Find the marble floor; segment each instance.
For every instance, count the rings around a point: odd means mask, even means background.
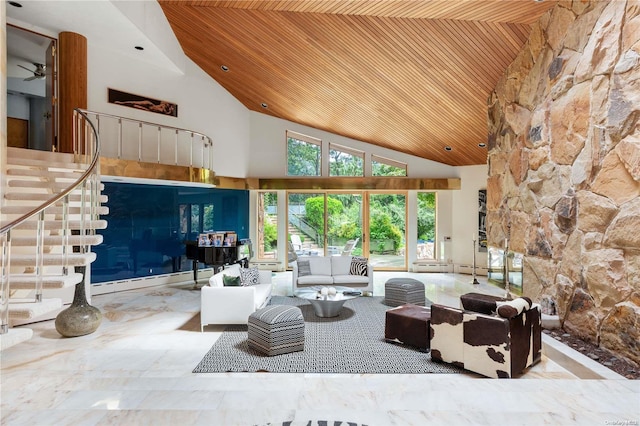
[[[640,418],[640,381],[627,380],[543,334],[543,360],[520,378],[508,380],[487,379],[475,374],[375,375],[236,373],[210,374],[192,374],[192,370],[219,336],[223,327],[210,326],[201,334],[199,323],[199,291],[187,283],[95,296],[92,301],[105,315],[100,328],[93,334],[75,338],[60,338],[52,320],[31,325],[34,338],[0,353],[0,425],[198,425],[337,425],[339,421],[360,425],[638,425]],[[502,293],[480,277],[480,286],[473,286],[469,275],[392,273],[376,272],[374,295],[382,295],[387,277],[400,275],[411,276],[425,283],[427,297],[434,302],[457,306],[459,295],[472,291],[494,294]],[[285,272],[274,275],[274,294],[286,295],[290,290],[290,273]]]

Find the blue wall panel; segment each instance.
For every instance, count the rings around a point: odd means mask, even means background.
[[[249,191],[242,190],[134,184],[106,182],[103,194],[108,195],[109,214],[103,217],[108,221],[108,229],[97,231],[104,236],[104,243],[94,248],[98,259],[92,264],[91,283],[97,283],[191,270],[193,265],[185,256],[184,240],[195,240],[201,231],[235,231],[239,238],[248,238],[249,220]],[[191,220],[190,211],[193,205],[193,210],[206,211],[206,217],[201,220]],[[210,225],[212,229],[201,229],[203,224]],[[213,208],[202,209],[206,205],[212,204]]]

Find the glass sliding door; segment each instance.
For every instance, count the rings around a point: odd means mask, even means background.
[[[436,192],[417,192],[417,237],[416,260],[432,260],[436,259],[436,254],[435,241],[437,241],[436,234]]]
[[[361,193],[352,194],[346,193],[329,193],[327,196],[327,246],[326,255],[339,255],[343,254],[362,255],[362,238],[363,232],[362,227],[363,207],[362,205],[363,197]]]
[[[258,206],[258,241],[252,246],[257,247],[257,255],[258,259],[275,259],[277,255],[278,217],[277,204],[277,192],[258,192]]]
[[[368,234],[368,252],[371,264],[378,269],[395,269],[402,270],[406,268],[406,194],[402,193],[369,193]]]
[[[304,193],[288,192],[288,241],[292,243],[293,248],[298,256],[303,255],[323,255],[325,250],[325,208],[326,201],[324,193]]]

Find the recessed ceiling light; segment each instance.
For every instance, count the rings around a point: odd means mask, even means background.
[[[222,65],[221,68],[224,72],[228,72],[229,71],[229,67],[225,65]]]
[[[137,50],[141,50],[140,51],[144,50],[144,47],[140,46],[135,46],[136,51]]]
[[[452,151],[452,147],[450,146],[446,146],[443,148],[447,151]]]
[[[268,108],[268,104],[263,102],[262,104],[261,102],[261,106],[264,108]]]
[[[8,4],[15,7],[19,8],[23,7],[22,4],[19,3],[14,1],[9,1]]]
[[[486,144],[484,143],[479,143],[478,146],[482,148],[486,147]]]

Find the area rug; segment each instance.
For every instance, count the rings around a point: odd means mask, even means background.
[[[429,354],[407,346],[386,342],[384,338],[385,312],[390,308],[382,303],[383,297],[360,297],[346,302],[339,316],[332,318],[320,318],[315,316],[312,306],[305,300],[293,297],[274,296],[271,301],[271,305],[288,305],[299,306],[305,319],[305,347],[303,351],[269,357],[249,348],[247,338],[247,325],[228,326],[209,351],[192,372],[197,373],[244,372],[313,373],[335,373],[358,374],[374,373],[397,374],[447,373],[459,373],[463,370],[451,365],[433,362]]]

